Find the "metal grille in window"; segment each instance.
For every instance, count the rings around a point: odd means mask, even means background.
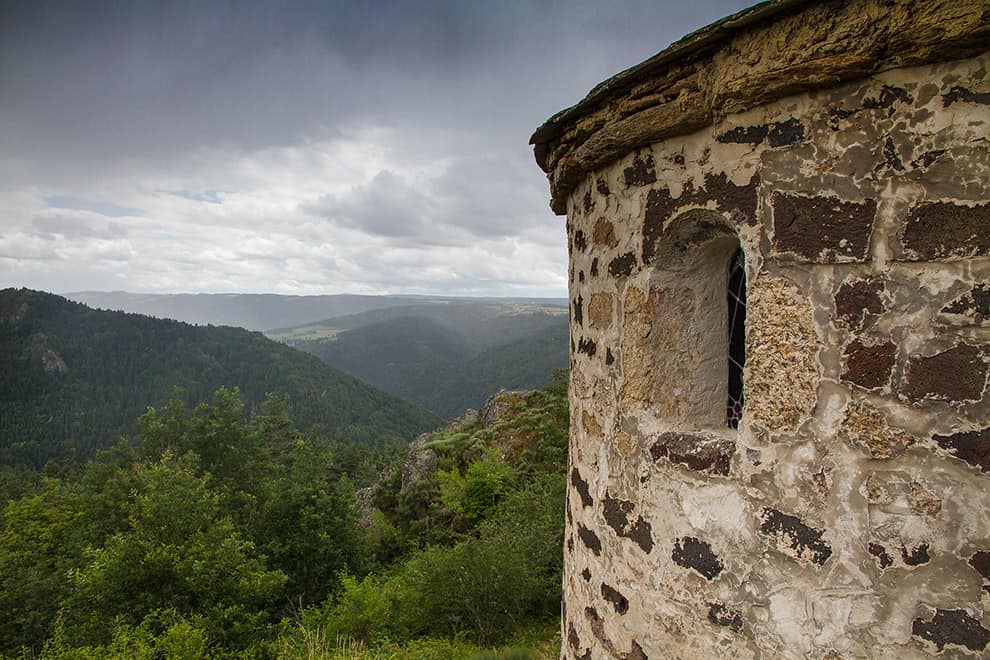
[[[742,249],[737,249],[730,261],[728,280],[728,378],[727,423],[730,428],[738,428],[743,409],[743,382],[745,359],[746,280],[745,269],[745,259]]]

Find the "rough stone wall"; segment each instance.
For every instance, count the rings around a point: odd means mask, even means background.
[[[570,256],[571,340],[571,440],[564,583],[563,656],[570,658],[922,657],[933,653],[986,655],[990,639],[990,266],[990,55],[957,61],[889,70],[839,87],[793,95],[722,119],[713,125],[641,148],[584,176],[566,197]],[[746,256],[748,306],[744,417],[738,430],[725,426],[725,260],[740,243]]]

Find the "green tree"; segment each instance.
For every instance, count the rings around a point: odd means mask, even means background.
[[[194,461],[165,454],[159,463],[135,466],[138,487],[127,501],[129,528],[110,537],[103,547],[90,550],[83,566],[70,572],[72,587],[67,602],[66,615],[76,641],[87,643],[107,642],[107,619],[117,619],[125,624],[137,626],[153,611],[168,610],[202,616],[211,641],[238,647],[257,640],[270,620],[270,610],[286,579],[283,573],[269,570],[251,543],[243,538],[229,517],[221,514],[218,495],[209,489],[207,476],[197,476]]]

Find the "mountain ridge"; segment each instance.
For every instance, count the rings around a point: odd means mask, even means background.
[[[135,430],[132,422],[149,406],[165,402],[175,385],[184,389],[187,403],[193,405],[208,399],[220,386],[238,387],[250,408],[259,409],[269,391],[285,397],[301,427],[319,430],[340,441],[375,444],[408,439],[441,423],[437,417],[334,368],[304,353],[242,328],[200,326],[124,312],[94,310],[58,295],[26,289],[0,289],[0,359],[7,367],[0,376],[0,464],[24,464],[38,466],[53,458],[79,459]]]

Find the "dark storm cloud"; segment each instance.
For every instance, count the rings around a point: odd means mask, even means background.
[[[88,288],[325,291],[334,286],[366,291],[433,290],[498,293],[500,280],[513,292],[562,293],[566,282],[563,225],[547,211],[547,187],[527,145],[530,132],[548,116],[577,101],[596,83],[658,51],[677,38],[747,4],[745,0],[701,0],[677,4],[650,0],[498,1],[448,0],[332,1],[190,0],[0,0],[0,282],[62,290]],[[62,269],[34,267],[28,261],[54,255]],[[247,247],[229,249],[231,235]],[[107,216],[121,216],[116,229]]]
[[[615,71],[615,61],[630,65],[666,44],[656,38],[657,25],[675,37],[740,3],[723,2],[714,7],[695,6],[689,23],[682,5],[652,2],[611,3],[415,1],[367,2],[165,2],[133,1],[53,2],[30,0],[3,4],[0,19],[0,120],[7,129],[0,140],[11,146],[30,146],[84,154],[91,160],[172,152],[215,144],[251,149],[331,135],[353,123],[378,122],[400,125],[410,118],[477,128],[482,121],[487,131],[501,133],[511,125],[517,141],[525,145],[526,132],[565,103],[575,102],[593,83]],[[530,124],[515,124],[521,114]]]

